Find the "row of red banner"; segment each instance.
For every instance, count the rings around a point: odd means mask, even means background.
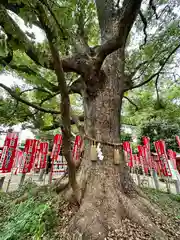
[[[127,164],[130,168],[134,167],[141,166],[145,174],[147,174],[153,169],[160,174],[162,174],[165,176],[172,176],[172,172],[171,168],[172,168],[177,171],[176,158],[176,152],[175,152],[170,149],[169,148],[166,152],[166,148],[165,141],[161,140],[154,142],[154,144],[156,151],[157,155],[156,160],[152,155],[150,149],[150,139],[147,137],[143,137],[142,140],[143,141],[143,145],[141,145],[137,146],[138,150],[138,154],[134,154],[132,153],[132,149],[129,142],[125,142],[123,143],[123,147]],[[179,137],[176,137],[177,142],[180,148],[180,142]]]
[[[18,139],[18,133],[8,133],[4,142],[3,150],[0,159],[0,171],[4,173],[11,172],[12,168],[17,172],[22,173],[27,173],[34,169],[42,169],[46,168],[47,162],[47,157],[49,149],[49,145],[48,142],[42,142],[38,140],[34,139],[27,139],[25,143],[25,147],[23,151],[17,149]],[[143,137],[143,145],[138,145],[138,154],[133,154],[131,146],[129,142],[124,142],[123,147],[127,164],[130,168],[138,166],[142,166],[144,173],[146,174],[153,169],[157,172],[161,173],[165,176],[172,176],[171,169],[169,159],[173,168],[173,169],[177,170],[176,161],[176,153],[170,149],[166,151],[165,141],[161,140],[154,142],[154,144],[157,154],[157,160],[155,161],[151,154],[150,147],[150,139],[147,137]],[[53,148],[50,156],[53,163],[57,161],[57,165],[66,165],[66,163],[58,163],[58,161],[62,145],[62,135],[56,134],[54,137]],[[76,136],[75,142],[73,147],[72,154],[73,160],[78,160],[80,157],[80,149],[82,144],[82,140],[80,136]],[[175,137],[180,148],[180,140],[178,136]],[[54,170],[52,166],[52,172],[60,168],[55,169]]]
[[[49,148],[49,143],[47,142],[42,142],[38,140],[34,139],[28,139],[26,140],[24,150],[22,151],[17,148],[18,140],[18,134],[16,133],[8,133],[4,142],[2,153],[0,157],[0,172],[4,173],[11,172],[12,169],[14,169],[16,174],[17,173],[28,173],[33,169],[42,169],[46,168],[47,163],[47,159]],[[62,135],[58,134],[57,133],[54,137],[53,148],[51,154],[51,158],[52,162],[57,161],[60,154],[62,143]],[[82,141],[80,136],[76,136],[76,137],[72,153],[73,159],[76,160],[80,157],[79,152]],[[53,172],[53,167],[52,170]]]

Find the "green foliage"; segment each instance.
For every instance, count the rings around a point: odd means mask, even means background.
[[[174,124],[170,122],[160,119],[154,119],[156,120],[152,120],[143,125],[141,129],[141,136],[146,136],[150,137],[151,141],[151,150],[154,151],[154,147],[153,142],[158,140],[161,139],[165,140],[167,149],[171,149],[178,152],[179,150],[175,137],[176,135],[180,135],[180,127],[178,124]]]
[[[156,189],[143,189],[143,190],[147,196],[149,200],[153,203],[157,204],[163,212],[164,213],[170,218],[180,219],[180,210],[179,205],[180,199],[180,195],[168,194],[164,192],[155,190]]]
[[[165,139],[168,145],[168,147],[178,151],[178,148],[175,139],[175,135],[179,133],[180,117],[179,92],[180,91],[179,84],[179,78],[172,79],[163,77],[159,79],[159,102],[156,98],[156,93],[153,82],[145,86],[141,89],[135,89],[125,94],[137,105],[138,109],[137,109],[130,103],[126,100],[124,100],[123,109],[123,122],[128,124],[133,125],[133,128],[137,135],[141,138],[141,134],[146,135],[152,138],[151,140],[152,142],[161,138]],[[161,134],[159,133],[154,132],[154,127],[156,130],[156,125],[161,125]],[[150,126],[148,130],[143,133],[141,129],[147,126]],[[152,150],[154,150],[153,143],[152,145]],[[167,131],[164,129],[168,128]],[[163,127],[165,123],[165,128]],[[138,140],[141,142],[141,139]]]
[[[176,195],[171,194],[170,196],[172,200],[176,200],[174,201],[180,202],[180,194]]]
[[[0,193],[0,208],[1,212],[0,219],[0,226],[1,230],[0,235],[0,239],[5,240],[14,240],[21,239],[19,240],[30,239],[42,239],[43,236],[46,236],[49,240],[51,235],[54,227],[56,223],[56,214],[55,210],[52,205],[51,201],[53,196],[48,193],[43,192],[42,194],[35,198],[30,194],[28,200],[16,205],[13,203],[13,199],[29,189],[31,193],[32,186],[28,184],[19,191],[15,193],[8,195],[4,193]]]
[[[28,36],[29,42],[24,39],[19,32],[16,31],[11,34],[16,37],[8,43],[13,49],[13,59],[10,64],[6,66],[6,70],[23,81],[23,86],[15,86],[16,93],[21,95],[22,98],[48,109],[59,110],[60,102],[61,98],[59,93],[54,97],[54,87],[58,85],[56,76],[54,72],[47,68],[43,68],[29,57],[26,54],[32,51],[35,56],[38,51],[38,56],[42,65],[46,58],[51,56],[49,45],[45,35],[39,43],[34,37],[34,25],[39,26],[37,21],[38,17],[37,11],[34,11],[34,6],[37,1],[30,0],[26,1],[18,1],[25,3],[18,14],[19,15],[11,14],[16,23],[23,19],[26,26],[28,26],[25,37]],[[147,61],[147,63],[142,65],[134,75],[133,80],[133,84],[145,81],[163,65],[164,60],[179,41],[180,30],[179,26],[178,1],[171,0],[167,1],[162,0],[155,3],[159,18],[156,19],[152,10],[147,6],[142,6],[142,11],[147,20],[147,32],[148,36],[146,45],[142,46],[144,39],[143,31],[144,25],[138,15],[133,28],[128,38],[126,51],[125,68],[127,74],[132,73],[140,63]],[[49,18],[49,27],[54,29],[57,35],[56,44],[62,58],[71,55],[75,52],[84,52],[83,40],[87,41],[90,47],[93,47],[100,43],[100,31],[98,22],[96,5],[94,0],[83,0],[79,1],[75,0],[46,0],[45,3],[49,5],[50,11],[46,5],[45,10]],[[152,81],[144,87],[139,90],[134,90],[129,94],[138,107],[138,112],[134,106],[124,103],[123,122],[129,124],[139,126],[145,122],[157,117],[170,120],[176,122],[180,117],[180,111],[179,106],[173,101],[178,99],[178,91],[175,85],[170,94],[169,88],[169,84],[172,88],[173,82],[172,77],[174,73],[169,71],[172,67],[176,69],[175,65],[177,64],[179,56],[174,57],[174,54],[169,60],[166,66],[161,73],[159,82],[160,94],[160,101],[155,100],[156,93],[154,90],[154,82]],[[18,123],[25,123],[25,127],[30,127],[41,130],[45,127],[49,126],[61,121],[61,117],[37,112],[31,108],[20,104],[16,110],[16,115],[12,112],[16,107],[15,101],[8,103],[9,97],[2,100],[7,102],[2,108],[0,105],[0,124],[12,125]],[[72,108],[77,114],[81,114],[83,110],[82,98],[74,94],[70,99]],[[68,86],[77,78],[77,74],[73,73],[65,74]],[[2,31],[2,38],[0,51],[4,50],[6,43],[4,37],[8,31],[8,25]],[[33,90],[22,94],[19,93],[28,88],[37,88]],[[13,114],[13,118],[9,116],[9,112]],[[78,131],[74,127],[73,132]],[[39,30],[38,34],[42,34]],[[177,75],[175,79],[177,82]]]
[[[36,203],[34,199],[30,199],[26,202],[22,203],[14,209],[12,209],[12,212],[9,217],[8,220],[2,229],[2,231],[0,235],[1,239],[7,240],[24,239],[25,237],[32,236],[40,237],[43,233],[47,231],[47,232],[52,229],[51,223],[55,224],[54,223],[52,215],[53,214],[49,205],[47,204],[42,204],[37,202]]]
[[[131,141],[132,139],[132,135],[128,133],[122,131],[121,134],[121,142],[127,141]]]
[[[12,126],[19,123],[19,122],[23,122],[28,120],[28,117],[31,113],[28,107],[28,106],[25,105],[20,103],[16,104],[18,103],[13,99],[8,97],[3,97],[1,98],[0,99],[0,125],[7,126]]]

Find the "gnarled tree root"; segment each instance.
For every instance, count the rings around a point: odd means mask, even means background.
[[[122,193],[119,193],[111,199],[109,196],[102,198],[97,199],[97,202],[92,196],[92,201],[83,201],[82,205],[81,205],[79,210],[74,217],[73,217],[69,226],[68,232],[72,233],[70,238],[73,239],[73,234],[78,232],[80,236],[85,237],[81,239],[99,240],[108,239],[107,237],[111,237],[111,239],[150,239],[165,240],[169,238],[164,231],[151,220],[151,216],[145,212],[140,208],[133,203],[133,200],[130,199]],[[139,204],[144,204],[143,201]]]
[[[113,174],[109,173],[110,169],[108,169],[108,175],[105,171],[99,172],[94,169],[91,171],[87,171],[86,174],[81,174],[84,180],[80,179],[80,182],[83,183],[83,191],[81,204],[78,210],[72,218],[67,227],[61,233],[64,231],[64,238],[60,239],[82,239],[89,240],[128,239],[132,240],[137,239],[154,239],[158,240],[179,239],[171,232],[166,231],[166,217],[157,206],[152,205],[136,188],[133,184],[131,188],[132,194],[124,191],[124,187],[118,179],[115,171]]]

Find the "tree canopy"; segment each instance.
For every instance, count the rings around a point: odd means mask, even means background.
[[[1,124],[8,123],[13,124],[17,122],[26,122],[35,128],[41,128],[45,130],[50,130],[59,127],[60,119],[59,111],[60,91],[57,85],[56,76],[52,70],[50,52],[47,39],[45,38],[44,31],[47,32],[41,20],[37,20],[40,16],[38,11],[33,11],[38,1],[20,1],[16,4],[12,1],[2,1],[1,6],[1,36],[0,61],[3,71],[8,72],[21,79],[25,83],[22,87],[17,85],[10,89],[3,83],[0,85],[9,93],[11,98],[6,98],[6,104],[1,105],[1,116],[6,117],[1,120]],[[127,73],[127,78],[130,78],[128,90],[124,97],[124,102],[130,101],[132,106],[127,108],[130,114],[131,124],[139,124],[138,120],[141,121],[145,115],[150,118],[160,114],[159,110],[166,106],[169,110],[173,108],[173,114],[166,114],[172,118],[176,111],[178,115],[178,106],[172,102],[173,94],[178,91],[175,86],[170,95],[159,100],[155,98],[154,86],[158,88],[162,93],[170,85],[177,82],[179,77],[176,72],[179,55],[174,54],[179,47],[179,24],[178,1],[159,1],[155,2],[151,1],[150,5],[143,4],[129,37],[126,50],[125,69]],[[70,94],[74,93],[81,94],[82,83],[78,76],[81,71],[75,64],[78,53],[82,55],[86,53],[91,54],[100,45],[100,33],[98,25],[96,7],[93,1],[53,1],[41,0],[40,3],[44,10],[44,14],[49,14],[47,21],[56,33],[57,37],[56,44],[62,56],[66,78]],[[35,26],[43,40],[38,43],[34,32]],[[72,102],[81,104],[81,100],[77,95],[72,98]],[[141,90],[134,90],[130,93],[130,89],[142,86],[145,84],[149,84]],[[129,123],[129,115],[123,118],[124,123]],[[82,108],[78,107],[78,114],[82,115]],[[141,112],[133,113],[136,109],[136,104]],[[118,11],[118,4],[113,6]],[[12,115],[9,119],[9,114],[14,115],[12,121]],[[152,84],[147,83],[153,80]],[[133,108],[133,101],[136,103]],[[67,55],[72,57],[65,58]],[[24,104],[16,103],[19,101]],[[163,90],[160,88],[163,84]],[[5,111],[7,107],[9,111]],[[165,114],[162,110],[161,114]]]

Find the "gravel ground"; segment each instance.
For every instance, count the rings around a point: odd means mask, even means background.
[[[8,191],[13,191],[17,189],[19,185],[21,177],[21,174],[15,175],[13,173],[12,178],[10,173],[4,174],[0,173],[0,177],[5,176],[5,180],[3,185],[3,189],[1,190],[5,191],[7,190],[7,186],[10,179],[11,177],[11,180]],[[45,175],[45,179],[42,181],[38,181],[39,175],[40,174],[29,173],[27,174],[26,175],[25,180],[31,180],[35,182],[39,185],[47,184],[48,182],[49,176],[47,175]],[[141,185],[143,187],[155,188],[155,186],[153,178],[146,176],[147,177],[141,176],[140,175]],[[160,181],[159,182],[160,190],[166,192],[167,192],[167,188],[165,183]],[[171,183],[170,186],[170,192],[176,194],[176,189],[175,184]],[[137,183],[137,178],[136,174],[132,174],[132,176],[135,182]],[[52,179],[57,178],[61,175],[54,175]]]

